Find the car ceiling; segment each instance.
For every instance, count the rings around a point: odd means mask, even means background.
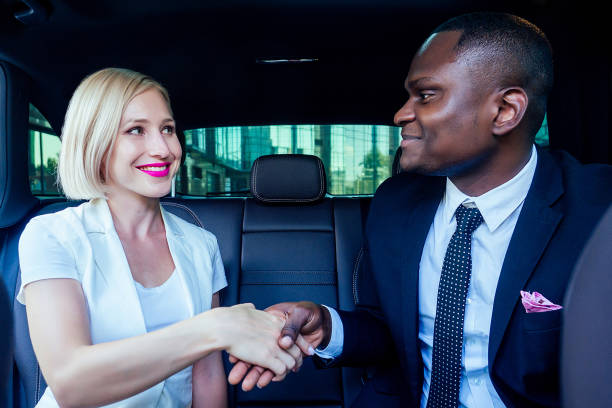
[[[431,30],[451,16],[474,10],[506,11],[521,15],[541,26],[548,35],[557,53],[575,53],[587,26],[594,13],[572,9],[569,3],[554,0],[504,1],[499,2],[436,0],[223,0],[205,1],[99,0],[95,1],[65,0],[38,1],[49,16],[42,22],[26,24],[14,19],[14,13],[25,10],[27,1],[0,0],[0,57],[23,69],[32,78],[31,100],[47,117],[56,130],[60,129],[70,95],[85,75],[103,67],[113,66],[131,68],[151,75],[168,87],[177,120],[183,128],[226,125],[315,123],[370,123],[391,124],[393,113],[404,101],[403,81],[413,54]],[[300,64],[257,64],[259,58],[316,58],[317,62]]]

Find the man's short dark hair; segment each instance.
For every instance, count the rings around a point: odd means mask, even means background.
[[[524,19],[510,14],[489,12],[478,12],[458,16],[437,27],[431,34],[447,31],[461,31],[462,33],[455,47],[458,57],[467,58],[469,64],[478,74],[478,79],[490,79],[494,85],[504,87],[519,86],[527,92],[529,103],[526,114],[530,134],[534,137],[541,124],[546,112],[547,99],[553,84],[553,72],[552,49],[544,33],[538,27]]]

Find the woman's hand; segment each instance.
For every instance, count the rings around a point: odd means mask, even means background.
[[[219,349],[223,349],[236,358],[250,364],[270,369],[279,378],[283,378],[290,370],[299,368],[302,363],[302,354],[297,346],[290,347],[285,350],[279,346],[278,340],[285,322],[282,315],[268,313],[258,310],[251,304],[241,304],[231,307],[217,308],[207,313],[213,318],[214,331],[219,342]]]

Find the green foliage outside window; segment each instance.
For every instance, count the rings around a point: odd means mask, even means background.
[[[49,123],[33,105],[29,105],[29,176],[30,188],[33,194],[38,195],[61,195],[56,182],[57,168],[61,143],[59,138],[54,132]]]

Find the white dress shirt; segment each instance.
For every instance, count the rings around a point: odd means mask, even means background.
[[[425,408],[428,396],[431,374],[434,326],[438,287],[447,246],[456,228],[455,211],[460,204],[475,205],[482,214],[484,221],[472,234],[472,268],[471,279],[466,301],[460,392],[459,398],[461,407],[504,407],[490,379],[488,367],[488,344],[494,297],[504,258],[524,201],[532,182],[537,162],[537,153],[534,145],[529,161],[514,178],[478,197],[470,197],[461,192],[448,178],[445,193],[439,205],[425,242],[420,263],[419,278],[419,340],[424,368],[424,379],[421,406]],[[332,339],[326,349],[316,353],[324,358],[334,358],[342,353],[343,333],[333,333],[342,330],[340,318],[332,308]]]

